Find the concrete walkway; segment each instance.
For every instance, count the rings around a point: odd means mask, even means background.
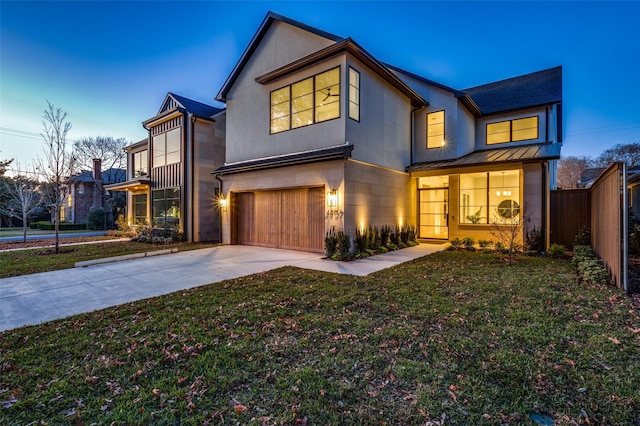
[[[85,267],[0,279],[0,331],[36,324],[177,291],[266,271],[284,266],[292,266],[329,272],[357,275],[362,276],[445,249],[446,245],[421,244],[413,247],[347,263],[324,260],[320,254],[237,245],[223,246]]]

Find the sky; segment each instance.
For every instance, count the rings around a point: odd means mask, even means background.
[[[156,115],[168,91],[221,108],[215,97],[269,10],[342,37],[351,37],[379,60],[459,90],[560,65],[563,69],[564,155],[595,156],[614,144],[640,142],[640,109],[635,99],[640,88],[640,2],[555,2],[551,1],[447,2],[322,1],[272,2],[73,1],[15,2],[0,0],[0,160],[14,158],[22,169],[29,169],[37,156],[43,158],[42,117],[48,101],[67,112],[72,127],[68,142],[91,136],[111,136],[136,142],[148,136],[141,122]]]

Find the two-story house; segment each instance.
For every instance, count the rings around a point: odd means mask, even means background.
[[[549,218],[549,192],[555,185],[555,172],[562,141],[562,67],[558,67],[459,91],[381,62],[352,39],[339,37],[269,12],[215,99],[226,103],[226,162],[214,172],[221,182],[222,242],[233,244],[244,244],[322,252],[325,233],[332,227],[350,231],[370,225],[416,225],[421,239],[447,239],[467,237],[491,239],[492,224],[527,219],[526,227],[538,229],[548,240]]]
[[[120,184],[104,186],[111,191],[127,191],[127,220],[130,225],[150,224],[155,229],[181,233],[185,241],[220,241],[220,214],[215,202],[215,195],[219,185],[211,174],[225,162],[225,110],[201,103],[169,92],[156,115],[142,123],[149,133],[148,138],[127,147],[127,180]]]

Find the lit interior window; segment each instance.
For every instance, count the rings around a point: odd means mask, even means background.
[[[444,145],[445,137],[445,116],[444,111],[436,111],[438,112],[427,113],[427,148],[439,148]]]

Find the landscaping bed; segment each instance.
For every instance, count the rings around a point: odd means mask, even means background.
[[[444,251],[361,278],[288,267],[56,321],[0,333],[0,423],[25,424],[32,422],[90,424],[423,424],[534,424],[637,424],[640,417],[640,317],[628,297],[614,287],[580,283],[569,260],[522,256],[507,266],[496,254]]]

